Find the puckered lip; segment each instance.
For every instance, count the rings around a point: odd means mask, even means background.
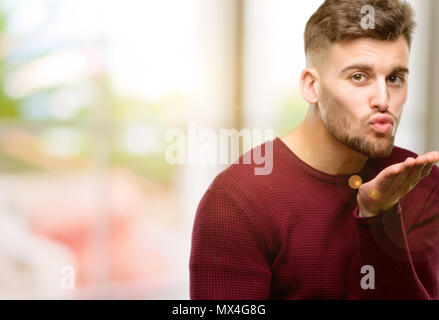
[[[388,123],[392,125],[394,124],[394,121],[392,117],[387,115],[376,115],[372,117],[368,123],[368,124],[373,125],[379,123],[386,124]]]

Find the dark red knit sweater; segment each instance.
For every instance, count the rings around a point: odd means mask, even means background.
[[[359,218],[356,199],[357,191],[350,188],[348,184],[349,175],[332,176],[312,168],[295,155],[280,139],[266,142],[272,143],[274,156],[272,173],[268,175],[254,175],[254,169],[264,165],[246,164],[240,159],[218,175],[205,193],[198,207],[193,230],[190,263],[190,299],[439,299],[439,169],[436,165],[429,175],[401,199],[397,209],[373,218]],[[372,180],[383,168],[417,154],[404,149],[395,147],[390,157],[383,159],[369,159],[364,168],[358,174],[366,182]],[[365,276],[372,276],[370,270],[361,274],[361,270],[366,264],[374,268],[375,289],[363,289],[360,283]],[[258,147],[264,152],[266,143]]]

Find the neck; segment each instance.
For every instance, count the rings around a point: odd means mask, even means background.
[[[298,127],[280,139],[300,158],[300,159],[312,167],[322,172],[333,175],[350,174],[359,172],[364,166],[368,158],[365,156],[351,149],[339,141],[329,133],[321,119],[319,112],[314,106],[310,106],[305,119]]]

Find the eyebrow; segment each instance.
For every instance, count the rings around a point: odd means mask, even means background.
[[[369,65],[361,64],[355,64],[347,67],[342,70],[341,73],[345,73],[347,71],[354,69],[358,70],[371,71],[373,70],[373,67]],[[409,74],[409,69],[405,67],[399,66],[397,67],[396,67],[390,72],[393,73],[404,73]]]

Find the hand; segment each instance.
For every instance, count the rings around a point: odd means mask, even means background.
[[[425,177],[429,175],[432,168],[439,160],[439,151],[433,151],[419,156],[415,159],[411,157],[407,158],[404,162],[392,165],[383,170],[372,180],[362,185],[359,189],[357,196],[357,200],[360,210],[361,217],[372,217],[392,208],[399,202],[400,198],[406,194],[412,189]]]

